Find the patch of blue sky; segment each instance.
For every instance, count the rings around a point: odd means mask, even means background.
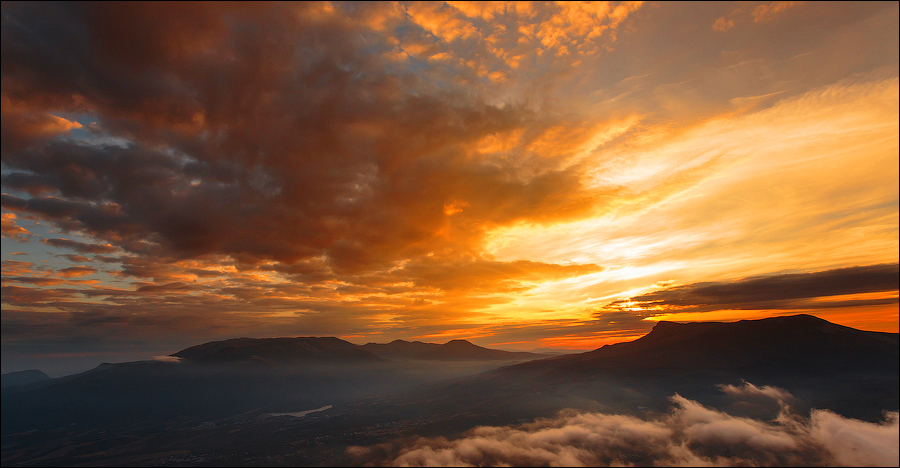
[[[100,146],[117,146],[126,148],[133,144],[131,140],[122,137],[109,134],[103,128],[96,115],[88,113],[60,112],[56,112],[51,114],[79,124],[81,127],[71,129],[65,137],[86,144]]]

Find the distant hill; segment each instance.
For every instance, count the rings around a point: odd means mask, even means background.
[[[452,340],[444,344],[428,343],[417,341],[410,342],[398,339],[388,344],[368,343],[360,347],[365,350],[383,358],[395,360],[429,360],[462,361],[515,360],[531,360],[544,358],[549,356],[526,352],[514,352],[485,348],[464,340]]]
[[[295,338],[241,338],[211,342],[187,348],[172,355],[191,361],[201,363],[266,362],[273,363],[310,362],[368,362],[381,361],[382,359],[352,343],[333,337],[297,337]]]
[[[26,385],[50,379],[46,374],[39,370],[33,369],[24,371],[12,372],[0,375],[0,388],[5,389],[9,387]]]

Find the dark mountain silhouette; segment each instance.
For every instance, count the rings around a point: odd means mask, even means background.
[[[191,361],[201,363],[218,363],[253,362],[286,363],[307,361],[320,362],[374,362],[382,359],[356,345],[334,337],[297,337],[295,338],[240,338],[206,343],[185,349],[172,355]]]
[[[727,412],[771,419],[777,414],[777,406],[735,401],[718,386],[746,381],[758,386],[771,385],[788,390],[795,398],[790,404],[795,413],[822,407],[850,417],[880,422],[884,412],[898,409],[898,334],[856,330],[806,315],[724,323],[658,323],[650,333],[635,341],[605,346],[594,351],[530,361],[471,375],[492,367],[485,355],[511,360],[506,352],[482,348],[458,339],[443,345],[403,341],[359,346],[334,338],[235,339],[194,346],[175,354],[182,362],[138,362],[103,365],[82,374],[28,384],[11,394],[3,393],[1,422],[5,445],[4,464],[13,459],[16,465],[152,463],[176,453],[222,454],[221,464],[242,464],[250,453],[264,464],[271,453],[316,454],[300,461],[341,465],[329,458],[351,446],[382,443],[404,430],[406,435],[447,436],[481,425],[505,425],[554,414],[565,408],[626,414],[666,410],[674,393]],[[279,415],[327,407],[331,409],[298,419]],[[447,380],[440,381],[422,378],[426,371]],[[294,446],[298,439],[327,441]],[[245,365],[259,362],[279,365]],[[286,427],[295,433],[281,434]]]
[[[272,412],[301,411],[378,394],[408,383],[390,363],[371,355],[364,361],[282,361],[277,365],[247,365],[247,360],[191,362],[185,359],[181,362],[142,361],[100,365],[94,369],[78,374],[31,384],[25,390],[3,395],[0,425],[4,433],[34,429],[43,430],[75,424],[82,428],[97,428],[112,430],[129,425],[140,424],[153,426],[180,419],[208,420],[229,417],[250,411],[265,409]]]
[[[543,370],[555,374],[591,374],[644,375],[648,373],[672,371],[699,373],[733,374],[748,378],[755,376],[805,375],[896,374],[900,360],[898,334],[859,330],[835,324],[813,316],[799,315],[727,323],[714,322],[680,323],[661,321],[646,335],[634,341],[608,345],[593,351],[517,365],[503,370],[507,372]]]
[[[394,361],[377,356],[362,347],[334,337],[298,337],[294,338],[241,338],[211,342],[187,348],[172,355],[181,358],[180,362],[143,361],[101,365],[87,372],[13,388],[14,394],[5,390],[2,407],[2,427],[4,431],[53,428],[75,423],[88,427],[111,429],[141,422],[159,424],[180,418],[223,418],[263,408],[275,413],[300,411],[408,389],[425,383],[462,375],[471,375],[510,361],[526,359],[529,355],[486,349],[464,341],[457,341],[442,345],[426,345],[430,350],[433,346],[432,358],[476,362],[464,363],[448,363],[438,368],[425,361],[419,363]],[[488,364],[490,359],[504,359],[493,365]]]
[[[719,389],[719,384],[738,384],[742,381],[785,388],[811,407],[828,408],[850,417],[879,420],[884,410],[897,410],[900,399],[898,372],[900,357],[898,334],[856,330],[808,315],[797,315],[756,320],[744,320],[730,323],[710,322],[688,323],[659,322],[650,333],[634,341],[608,345],[593,351],[515,364],[456,382],[429,395],[438,406],[451,401],[468,401],[470,412],[491,411],[519,416],[525,407],[533,414],[550,415],[566,406],[627,412],[645,408],[663,411],[668,403],[666,398],[675,393],[710,404],[724,404],[725,397]]]
[[[458,361],[521,360],[530,360],[543,358],[548,356],[526,352],[514,352],[485,348],[464,340],[452,340],[444,344],[428,343],[417,341],[410,342],[399,339],[387,344],[369,343],[361,346],[361,348],[383,358],[395,360],[435,360]]]
[[[427,359],[474,361],[469,363],[448,363],[440,369],[424,362],[398,362],[378,356],[355,344],[333,337],[297,337],[293,338],[240,338],[206,343],[185,349],[171,355],[181,358],[181,362],[142,361],[101,365],[84,373],[4,388],[2,411],[2,430],[45,428],[77,423],[87,426],[110,428],[151,420],[156,424],[181,417],[202,418],[222,418],[260,408],[268,408],[274,413],[297,411],[393,392],[450,377],[474,374],[506,362],[531,358],[531,353],[513,353],[482,348],[460,339],[443,345],[418,343],[428,349]],[[503,360],[491,366],[491,360]]]
[[[12,372],[0,375],[0,388],[5,389],[9,387],[26,385],[50,379],[46,374],[39,370],[33,369],[24,371]]]

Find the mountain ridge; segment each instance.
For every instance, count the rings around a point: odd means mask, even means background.
[[[513,364],[434,388],[422,402],[437,408],[464,401],[467,412],[503,414],[511,418],[540,416],[548,417],[565,408],[633,412],[647,410],[666,411],[670,396],[676,393],[687,398],[712,404],[724,403],[720,385],[750,383],[759,386],[767,385],[785,389],[812,407],[832,409],[840,414],[858,419],[877,420],[885,410],[896,411],[900,397],[898,373],[900,355],[897,333],[871,332],[846,327],[804,315],[732,322],[660,323],[644,336],[632,341],[607,345],[592,351]],[[399,404],[409,404],[410,396]]]
[[[258,418],[263,414],[288,414],[328,406],[333,408],[310,419],[310,434],[325,428],[349,444],[359,445],[354,432],[366,426],[377,439],[387,427],[407,427],[412,435],[428,430],[463,431],[481,425],[500,425],[554,415],[565,409],[627,414],[667,411],[673,394],[728,411],[769,411],[764,407],[743,407],[721,391],[722,385],[749,383],[783,389],[795,398],[790,407],[799,412],[819,408],[857,419],[880,422],[884,411],[898,408],[898,334],[862,331],[803,315],[734,322],[657,323],[653,330],[637,340],[609,345],[583,353],[529,361],[481,372],[489,364],[416,361],[313,359],[306,361],[279,361],[282,352],[297,353],[360,351],[377,358],[354,344],[334,337],[244,338],[205,343],[176,353],[200,360],[145,361],[102,365],[84,373],[40,382],[3,397],[0,424],[4,437],[17,434],[35,441],[40,450],[30,452],[27,444],[15,450],[27,460],[46,460],[58,447],[40,442],[46,433],[69,437],[65,431],[81,430],[85,441],[98,444],[94,452],[104,461],[106,432],[138,427],[145,436],[162,427],[189,429],[195,436],[206,433],[205,425],[241,419],[241,441],[250,425],[258,428],[253,444],[267,444],[284,422]],[[394,340],[393,345],[478,349],[477,345],[461,340],[441,345]],[[249,362],[295,362],[302,365],[244,365]],[[453,366],[479,370],[450,377]],[[219,431],[228,436],[240,427],[224,426]],[[145,449],[135,445],[132,451],[143,456]],[[425,372],[433,372],[438,378],[430,380]],[[238,439],[229,438],[228,447]]]
[[[214,341],[192,346],[170,355],[197,363],[268,363],[325,362],[363,362],[384,360],[469,361],[519,361],[545,358],[549,355],[526,352],[506,351],[479,346],[462,339],[451,340],[443,344],[397,339],[389,343],[369,343],[357,345],[335,337],[306,337],[251,338],[245,337]]]
[[[410,342],[398,339],[386,344],[368,343],[360,347],[383,358],[406,360],[466,360],[479,361],[502,360],[529,360],[545,358],[549,356],[535,353],[506,351],[482,347],[465,340],[459,339],[451,340],[444,344],[426,343],[419,341]]]
[[[731,322],[694,322],[684,323],[661,321],[647,334],[635,340],[607,345],[592,351],[515,365],[504,368],[534,369],[543,368],[552,372],[607,372],[631,374],[641,369],[671,370],[684,369],[718,371],[749,372],[763,374],[798,372],[803,373],[831,373],[872,371],[885,372],[897,369],[900,358],[898,351],[898,334],[860,330],[840,325],[806,314]]]
[[[244,337],[210,342],[190,347],[175,353],[170,356],[201,363],[265,362],[272,363],[309,362],[331,362],[335,361],[356,362],[374,362],[384,360],[354,344],[335,337],[298,337],[266,338],[248,338]]]

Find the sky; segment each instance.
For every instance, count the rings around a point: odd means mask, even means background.
[[[39,368],[54,377],[111,362],[151,358],[211,340],[239,337],[334,336],[359,344],[400,339],[441,343],[458,338],[501,349],[587,349],[638,338],[660,321],[726,321],[806,313],[858,329],[898,332],[898,134],[898,3],[780,2],[640,2],[224,3],[3,3],[2,19],[2,372]]]

